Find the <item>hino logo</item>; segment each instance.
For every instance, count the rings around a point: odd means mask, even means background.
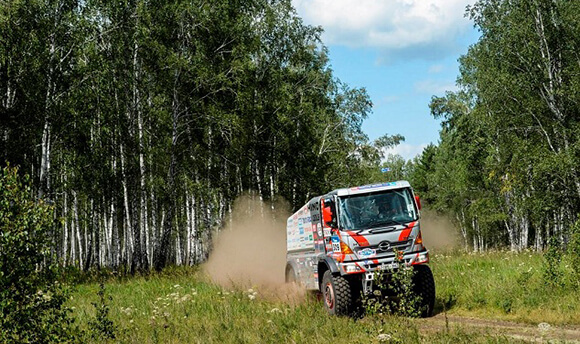
[[[390,249],[391,245],[392,244],[388,241],[382,241],[378,246],[378,248],[382,251],[388,251]]]

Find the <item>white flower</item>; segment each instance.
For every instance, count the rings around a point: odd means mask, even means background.
[[[255,299],[255,295],[251,294],[249,296],[248,294],[248,298],[251,300],[254,300]]]
[[[379,334],[377,337],[378,341],[381,342],[385,342],[391,340],[391,335],[389,334]]]
[[[545,322],[541,322],[543,323],[538,324],[538,327],[540,331],[545,332],[549,330],[550,330],[551,326],[551,325]]]

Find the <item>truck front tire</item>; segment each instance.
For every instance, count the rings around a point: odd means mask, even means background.
[[[350,285],[347,279],[339,275],[333,276],[331,271],[327,270],[324,274],[320,288],[323,296],[323,300],[325,307],[329,314],[334,315],[348,315],[352,307],[353,302],[353,298]]]
[[[433,275],[429,266],[425,265],[417,265],[413,267],[415,271],[414,278],[414,285],[415,293],[421,297],[421,302],[420,317],[429,317],[433,315],[434,306],[435,300],[435,284],[434,280]]]

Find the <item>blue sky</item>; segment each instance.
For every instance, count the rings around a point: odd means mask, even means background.
[[[373,111],[362,127],[372,140],[386,133],[403,135],[407,140],[390,152],[402,155],[406,159],[412,158],[430,143],[438,143],[440,123],[430,116],[428,105],[432,95],[443,96],[446,90],[456,90],[455,81],[458,75],[458,57],[467,52],[469,46],[477,41],[479,35],[469,20],[464,17],[466,5],[474,4],[475,0],[292,0],[297,11],[307,24],[322,26],[325,31],[322,37],[324,44],[329,48],[331,64],[335,76],[352,87],[366,87],[373,103]]]

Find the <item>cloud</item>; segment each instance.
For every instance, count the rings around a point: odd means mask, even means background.
[[[403,142],[396,146],[392,148],[385,150],[385,156],[388,156],[390,154],[398,155],[402,156],[405,160],[409,160],[422,153],[422,152],[429,144],[424,144],[414,145]]]
[[[437,74],[443,71],[445,67],[441,64],[436,64],[429,67],[428,73],[433,74]]]
[[[475,0],[291,0],[294,6],[307,24],[322,26],[325,30],[323,38],[325,43],[331,45],[339,45],[356,48],[365,47],[378,48],[382,53],[382,62],[391,62],[392,60],[414,58],[433,60],[455,53],[454,49],[458,47],[457,39],[472,26],[464,16],[466,5],[475,3]]]
[[[457,85],[448,81],[425,80],[414,83],[414,88],[417,93],[432,95],[437,94],[443,94],[447,91],[457,91],[458,88]]]

